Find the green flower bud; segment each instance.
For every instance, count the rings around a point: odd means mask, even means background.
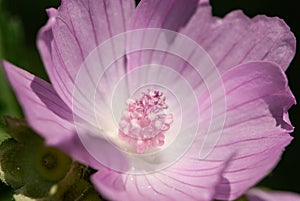
[[[66,174],[70,167],[71,161],[72,160],[60,151],[56,149],[52,148],[50,148],[40,147],[37,151],[35,162],[36,162],[35,166],[40,175],[46,180],[51,181],[58,181],[62,179]]]
[[[4,141],[0,146],[0,170],[2,169],[2,173],[0,171],[0,175],[15,191],[14,199],[17,201],[59,201],[71,200],[86,201],[101,201],[99,195],[94,189],[89,180],[91,173],[89,168],[76,162],[73,162],[69,157],[59,150],[51,147],[45,147],[44,144],[43,139],[37,135],[30,129],[24,121],[10,118],[6,118],[7,126],[7,132],[12,138]]]
[[[52,186],[64,178],[70,167],[71,162],[72,162],[70,158],[62,152],[54,148],[45,147],[42,138],[37,135],[28,127],[24,121],[10,118],[6,118],[8,135],[9,134],[14,138],[4,141],[0,146],[0,158],[1,168],[4,174],[4,180],[18,193],[34,198],[47,197]]]

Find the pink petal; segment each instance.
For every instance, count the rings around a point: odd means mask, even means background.
[[[223,169],[226,165],[227,160],[219,161],[203,161],[184,158],[165,170],[157,171],[153,173],[138,174],[136,175],[116,172],[109,169],[100,169],[96,174],[92,176],[92,181],[99,192],[107,198],[111,200],[129,200],[134,201],[145,200],[154,201],[159,200],[163,201],[182,200],[209,201],[213,199],[216,184],[220,181]]]
[[[252,19],[250,19],[240,11],[234,11],[230,13],[223,19],[212,16],[211,7],[207,4],[202,4],[186,26],[180,32],[188,36],[197,42],[209,53],[221,72],[223,72],[239,64],[251,61],[269,61],[277,63],[283,70],[286,70],[295,54],[296,44],[295,37],[283,20],[276,17],[269,17],[262,15],[257,16]]]
[[[61,98],[71,107],[72,92],[76,76],[84,60],[88,54],[100,44],[113,36],[126,31],[128,20],[134,8],[134,0],[118,0],[114,1],[106,0],[87,0],[76,1],[64,0],[58,10],[52,9],[48,9],[49,21],[39,32],[37,44],[50,79],[55,89]]]
[[[198,0],[191,0],[187,1],[183,0],[167,0],[163,1],[157,0],[142,0],[138,5],[133,16],[131,20],[130,27],[131,30],[135,30],[140,29],[141,31],[137,34],[133,34],[133,36],[129,37],[128,48],[127,48],[129,53],[135,49],[139,52],[132,53],[129,55],[127,55],[128,63],[127,67],[130,69],[147,64],[155,62],[155,54],[153,57],[153,51],[146,51],[140,52],[147,46],[145,43],[150,44],[149,39],[155,47],[157,42],[156,39],[161,35],[166,34],[163,30],[170,30],[176,32],[186,25],[195,12],[198,4]],[[167,38],[168,42],[172,41],[176,35],[173,34]],[[148,28],[157,28],[156,33],[151,33]],[[137,47],[132,47],[135,43]],[[159,32],[159,28],[161,31]]]
[[[222,134],[217,145],[213,150],[211,154],[220,153],[233,152],[235,154],[228,166],[224,171],[223,178],[217,189],[216,199],[221,199],[230,200],[235,199],[245,192],[246,189],[252,186],[272,170],[279,160],[284,149],[293,138],[288,134],[294,130],[290,124],[287,116],[287,112],[291,105],[295,104],[295,100],[288,87],[286,78],[280,67],[273,63],[265,62],[253,62],[240,65],[232,69],[223,75],[223,80],[226,93],[226,99],[227,105],[225,125],[222,131]]]
[[[211,200],[212,192],[215,199],[232,200],[237,198],[269,172],[279,160],[283,150],[290,142],[291,138],[288,133],[293,130],[285,114],[289,108],[295,101],[287,85],[286,77],[278,65],[267,62],[253,62],[237,66],[222,76],[226,93],[227,107],[227,116],[222,136],[217,145],[207,157],[201,160],[198,154],[200,150],[202,135],[198,137],[188,152],[178,162],[166,169],[151,174],[141,175],[130,175],[118,173],[107,169],[102,169],[93,176],[92,180],[98,190],[109,199],[116,200],[126,199],[133,200],[147,199],[160,200],[172,200],[176,199],[185,200]],[[221,182],[217,176],[217,172],[222,175]]]
[[[76,160],[95,168],[102,167],[102,166],[98,161],[104,162],[107,165],[111,165],[120,169],[127,169],[127,163],[120,152],[115,149],[109,142],[101,138],[91,138],[89,145],[91,149],[95,149],[100,153],[107,153],[105,154],[100,154],[96,160],[85,148],[76,134],[76,130],[73,124],[73,116],[72,112],[56,93],[51,85],[43,80],[19,68],[8,62],[4,61],[3,64],[5,72],[13,88],[22,107],[27,120],[31,127],[39,134],[44,137],[48,146],[54,146],[59,148],[71,156]]]
[[[48,145],[55,145],[69,140],[74,136],[75,129],[72,123],[73,116],[71,111],[68,107],[58,96],[51,85],[43,80],[19,68],[8,62],[4,61],[3,64],[5,72],[12,86],[23,109],[28,122],[32,127],[46,139]]]
[[[258,188],[254,189],[252,189],[247,192],[246,195],[247,199],[250,201],[275,201],[279,200],[282,201],[299,201],[300,199],[300,195],[295,193],[289,192],[275,191],[256,189]]]
[[[202,5],[209,4],[210,4],[210,0],[203,0],[199,2],[199,5],[204,4]]]
[[[159,28],[168,29],[173,31],[177,31],[187,23],[196,10],[198,4],[198,0],[191,0],[187,1],[183,0],[167,0],[163,1],[157,0],[142,0],[138,5],[131,21],[130,29],[153,28]]]

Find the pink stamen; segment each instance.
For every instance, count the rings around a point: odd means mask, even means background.
[[[169,130],[171,125],[173,121],[173,114],[165,114],[168,107],[166,104],[166,98],[161,91],[153,90],[148,89],[146,93],[142,93],[141,98],[134,100],[130,98],[127,102],[127,109],[124,111],[119,124],[119,137],[126,142],[136,148],[137,153],[143,153],[146,149],[160,146],[164,145],[165,139],[165,133]]]

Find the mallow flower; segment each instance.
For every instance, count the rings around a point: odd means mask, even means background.
[[[37,45],[51,83],[46,82],[6,61],[3,62],[4,69],[22,107],[28,122],[35,131],[45,138],[47,145],[58,147],[74,159],[95,169],[96,173],[92,175],[91,180],[98,192],[109,200],[195,200],[200,201],[237,199],[270,172],[278,162],[285,147],[291,142],[293,129],[288,116],[288,109],[296,102],[289,88],[285,73],[295,53],[295,38],[286,24],[279,18],[260,15],[250,19],[240,11],[233,11],[222,19],[212,16],[210,4],[208,0],[142,0],[136,7],[133,0],[62,0],[61,6],[57,9],[51,8],[47,10],[49,21],[38,33]]]

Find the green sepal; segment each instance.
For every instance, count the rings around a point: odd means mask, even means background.
[[[37,145],[42,145],[43,147],[44,140],[31,129],[27,124],[25,120],[14,118],[7,116],[5,116],[4,119],[6,125],[5,126],[5,130],[8,135],[9,135],[14,139],[21,144],[28,145],[36,146]]]
[[[10,137],[9,133],[8,135],[4,128],[4,127],[0,122],[0,144],[3,144],[1,143],[8,139],[10,138]]]

